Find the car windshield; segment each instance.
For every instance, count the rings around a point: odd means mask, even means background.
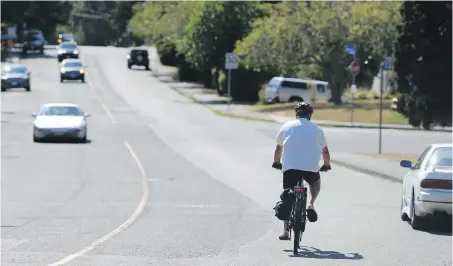
[[[147,51],[145,50],[132,50],[131,53],[133,56],[140,55],[145,56],[147,55]]]
[[[77,48],[75,44],[69,43],[65,44],[62,44],[60,47],[60,48],[65,49],[75,49]]]
[[[62,37],[62,39],[67,40],[73,40],[74,38],[75,37],[71,34],[63,34]]]
[[[27,72],[27,68],[23,66],[15,66],[8,69],[8,68],[5,69],[7,73],[11,73],[24,74]]]
[[[68,62],[66,63],[62,66],[69,68],[81,68],[82,66],[83,65],[79,62]]]
[[[30,41],[39,40],[40,38],[39,34],[35,33],[27,35],[25,39],[26,41]]]
[[[427,167],[441,166],[448,167],[453,167],[452,148],[450,147],[439,147],[434,150],[428,162]]]
[[[39,114],[41,116],[82,116],[82,113],[80,109],[76,107],[72,106],[53,106],[49,107],[46,107],[41,110]]]

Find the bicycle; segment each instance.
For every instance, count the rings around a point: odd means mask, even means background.
[[[300,179],[294,188],[292,189],[295,195],[295,200],[292,206],[290,214],[288,227],[290,234],[290,241],[291,239],[291,229],[294,231],[293,254],[296,255],[298,254],[298,250],[300,247],[300,243],[302,239],[302,235],[305,231],[306,224],[307,220],[307,186],[305,186],[306,180]],[[274,163],[272,167],[281,171],[283,165]],[[323,166],[319,171],[325,172],[330,170],[330,166],[328,167]]]

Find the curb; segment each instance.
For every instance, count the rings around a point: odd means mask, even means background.
[[[379,172],[361,167],[358,166],[333,159],[331,159],[332,164],[333,163],[355,171],[373,176],[390,181],[396,183],[402,184],[403,180],[402,179]]]

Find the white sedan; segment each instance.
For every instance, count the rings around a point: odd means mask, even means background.
[[[400,163],[401,166],[411,170],[405,175],[403,183],[403,189],[400,214],[403,221],[410,221],[411,227],[417,230],[424,228],[427,216],[438,216],[451,219],[452,211],[452,167],[453,163],[452,154],[452,144],[432,144],[421,155],[414,166],[411,161],[403,160]]]
[[[37,114],[33,113],[34,119],[33,137],[34,143],[44,139],[63,139],[68,138],[73,139],[77,139],[83,142],[86,142],[87,136],[87,123],[86,118],[90,114],[85,114],[78,105],[69,103],[50,103],[42,106]]]

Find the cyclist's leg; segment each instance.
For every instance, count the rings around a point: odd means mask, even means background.
[[[298,180],[302,179],[301,178],[299,171],[295,170],[287,170],[283,172],[283,188],[284,190],[289,188],[293,189],[297,184]],[[290,221],[287,220],[283,221],[284,225],[284,229],[282,233],[279,237],[280,240],[289,240],[289,222]]]
[[[310,190],[310,198],[309,203],[307,209],[307,215],[310,222],[316,222],[318,217],[317,213],[314,208],[314,203],[316,199],[319,194],[321,186],[321,181],[319,172],[305,172],[305,178],[304,176],[305,181],[309,184]]]

